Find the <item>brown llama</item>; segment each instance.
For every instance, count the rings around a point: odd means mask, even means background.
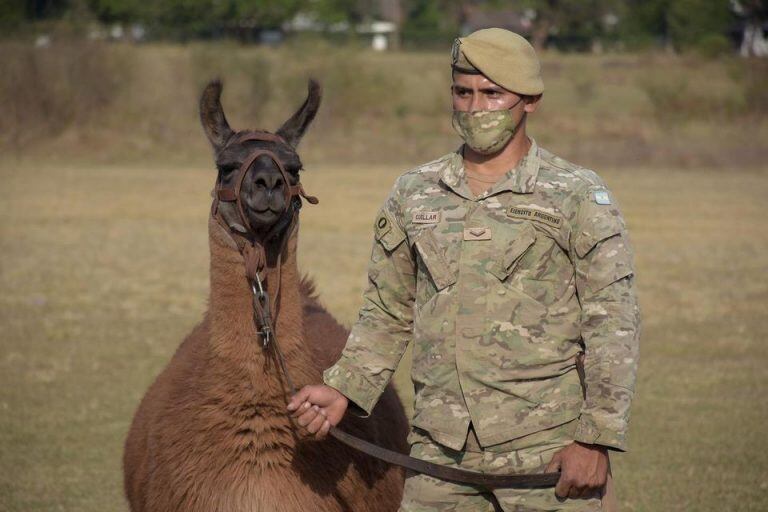
[[[402,495],[404,471],[352,450],[331,437],[318,441],[294,424],[286,409],[289,391],[272,347],[263,347],[253,320],[252,290],[246,277],[244,259],[230,233],[212,215],[208,223],[210,248],[210,295],[208,309],[201,323],[186,337],[165,369],[152,384],[140,404],[127,437],[123,461],[125,492],[132,512],[375,511],[397,511]],[[217,80],[205,87],[200,104],[201,122],[213,147],[220,185],[230,183],[235,172],[255,149],[267,149],[277,155],[287,174],[280,174],[276,161],[261,155],[247,169],[240,193],[247,221],[266,250],[266,285],[273,292],[279,279],[279,302],[273,308],[275,332],[295,387],[322,382],[322,371],[338,359],[348,333],[319,302],[311,280],[299,274],[296,258],[298,224],[289,229],[291,219],[302,205],[298,197],[284,197],[282,176],[289,176],[290,185],[298,185],[301,162],[294,149],[319,109],[320,87],[310,80],[308,98],[296,113],[276,132],[280,139],[239,141],[247,131],[235,133],[228,125],[220,103],[221,85]],[[369,419],[348,414],[338,427],[390,449],[406,453],[407,419],[394,389],[389,386]],[[221,216],[231,230],[243,232],[242,221],[232,203],[221,203]]]

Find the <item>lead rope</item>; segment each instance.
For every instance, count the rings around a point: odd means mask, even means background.
[[[274,347],[281,370],[289,389],[291,395],[295,395],[297,391],[290,376],[284,357],[277,342],[272,323],[269,294],[264,290],[262,282],[258,274],[256,274],[255,278],[251,283],[251,287],[253,294],[253,300],[254,310],[253,317],[257,330],[257,334],[262,335],[262,347],[266,349],[270,346]]]

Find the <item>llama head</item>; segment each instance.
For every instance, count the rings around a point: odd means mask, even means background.
[[[203,91],[200,102],[200,119],[206,134],[214,149],[215,161],[218,172],[217,181],[227,187],[232,186],[237,177],[239,169],[254,150],[263,149],[274,153],[283,165],[291,185],[299,183],[299,172],[303,166],[295,149],[318,111],[321,97],[320,85],[310,78],[308,86],[308,95],[302,106],[275,132],[283,140],[238,140],[248,134],[249,130],[233,131],[227,122],[220,100],[223,85],[217,80],[210,82]],[[267,155],[262,155],[255,159],[246,172],[240,192],[240,200],[248,222],[258,238],[265,233],[276,234],[289,225],[294,208],[300,207],[299,197],[293,197],[294,204],[289,204],[284,194],[284,178],[275,161]],[[220,202],[219,207],[223,217],[230,226],[241,226],[240,218],[235,203]]]

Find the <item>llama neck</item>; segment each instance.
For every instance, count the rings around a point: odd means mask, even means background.
[[[222,371],[235,373],[239,378],[247,376],[261,397],[271,396],[283,400],[288,389],[277,360],[274,346],[263,348],[253,320],[252,291],[245,275],[244,261],[233,241],[222,227],[211,217],[209,225],[211,259],[210,270],[210,299],[208,316],[210,328],[210,344],[216,362],[223,366]],[[303,349],[303,309],[296,255],[298,238],[296,229],[284,248],[279,270],[275,268],[268,269],[266,279],[268,288],[273,290],[278,278],[280,292],[277,305],[271,304],[272,315],[276,338],[294,384],[297,388],[307,383],[319,381],[320,375],[309,358],[308,351]]]

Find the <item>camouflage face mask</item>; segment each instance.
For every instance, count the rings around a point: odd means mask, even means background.
[[[510,110],[522,100],[522,98],[509,109],[495,110],[485,110],[470,112],[453,110],[452,125],[468,146],[478,153],[485,154],[492,154],[502,149],[513,136],[525,117],[525,112],[521,119],[516,123]]]

